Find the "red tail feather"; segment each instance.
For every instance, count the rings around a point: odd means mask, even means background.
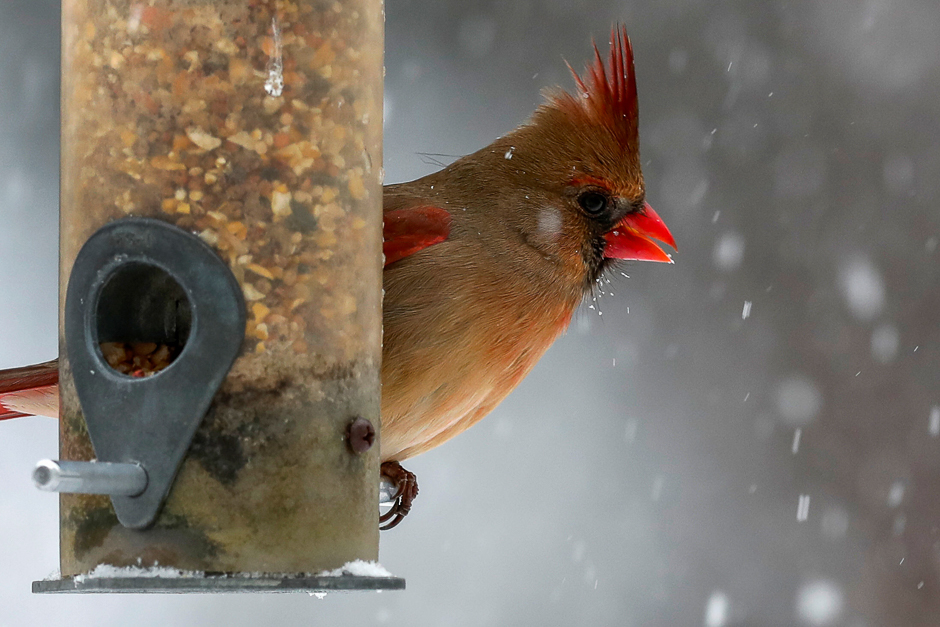
[[[23,367],[0,371],[0,420],[4,420],[28,415],[5,407],[3,401],[4,395],[17,392],[50,386],[58,383],[58,365],[56,360],[49,362]]]
[[[26,416],[27,414],[20,413],[8,410],[4,407],[0,401],[0,421],[15,418]]]

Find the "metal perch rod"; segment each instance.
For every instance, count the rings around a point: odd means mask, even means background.
[[[33,472],[33,481],[38,489],[55,492],[133,496],[140,494],[145,490],[148,484],[147,473],[143,467],[134,463],[124,463],[65,461],[47,459],[39,462]]]
[[[148,481],[146,470],[138,464],[126,463],[63,461],[47,459],[39,461],[32,475],[35,486],[42,490],[55,492],[133,496],[141,493],[146,489]],[[381,505],[391,504],[394,500],[396,487],[383,477],[380,482],[379,491],[379,501]]]

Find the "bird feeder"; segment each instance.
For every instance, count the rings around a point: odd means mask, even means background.
[[[60,493],[61,579],[34,582],[34,591],[269,591],[404,588],[404,580],[342,566],[378,558],[378,535],[381,324],[381,178],[383,11],[381,0],[63,0],[60,291],[60,460],[41,463],[34,475],[37,482]]]

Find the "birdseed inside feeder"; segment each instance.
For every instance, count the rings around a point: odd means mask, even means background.
[[[61,493],[61,580],[35,583],[35,591],[197,591],[402,588],[404,581],[361,565],[378,559],[379,435],[380,430],[383,12],[381,0],[308,1],[300,0],[63,0],[60,321],[60,457],[64,466],[46,468],[47,478],[94,487],[88,464],[76,466],[79,479],[71,479],[69,461],[111,462],[126,475],[99,468],[99,494]]]

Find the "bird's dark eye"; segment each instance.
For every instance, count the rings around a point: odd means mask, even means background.
[[[601,213],[607,208],[609,200],[606,195],[596,192],[585,192],[578,197],[578,202],[585,212],[591,215],[597,215]]]

